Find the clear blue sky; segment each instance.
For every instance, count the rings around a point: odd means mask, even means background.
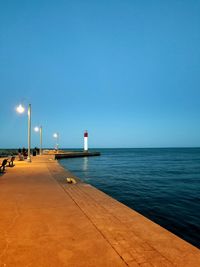
[[[84,130],[89,129],[89,147],[155,147],[200,146],[200,0],[171,0],[165,1],[157,0],[86,0],[56,1],[46,0],[18,1],[0,0],[0,148],[27,146],[27,117],[16,114],[14,108],[22,100],[25,104],[32,103],[32,125],[42,124],[44,129],[44,146],[49,147],[54,146],[53,133],[59,131],[61,138],[60,142],[62,147],[82,147]],[[39,145],[39,136],[33,132],[32,137],[32,146]]]

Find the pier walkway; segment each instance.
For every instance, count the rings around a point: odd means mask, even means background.
[[[66,177],[76,177],[62,168],[51,155],[33,157],[32,163],[17,161],[15,167],[7,169],[6,174],[0,176],[0,267],[65,267],[123,267],[127,266],[134,267],[158,267],[167,266],[200,267],[200,251],[196,248],[134,211],[93,187],[80,181],[75,184],[66,184]]]

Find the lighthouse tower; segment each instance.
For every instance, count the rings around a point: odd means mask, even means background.
[[[84,133],[84,152],[88,152],[88,133],[86,130]]]

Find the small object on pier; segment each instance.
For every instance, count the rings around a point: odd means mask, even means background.
[[[71,183],[76,184],[76,180],[73,178],[66,178],[67,183]]]

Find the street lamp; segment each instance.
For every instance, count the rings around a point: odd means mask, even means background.
[[[56,140],[56,150],[58,150],[58,143],[59,137],[59,133],[54,133],[53,136]]]
[[[36,126],[34,129],[35,132],[40,132],[40,155],[42,155],[42,126],[38,127]]]
[[[30,151],[31,143],[31,104],[29,104],[28,107],[28,154],[27,161],[30,162],[31,162],[31,155]],[[21,114],[24,113],[25,109],[25,107],[24,107],[20,104],[16,109],[17,112]]]
[[[21,114],[25,111],[25,108],[20,104],[16,109],[17,112]]]

